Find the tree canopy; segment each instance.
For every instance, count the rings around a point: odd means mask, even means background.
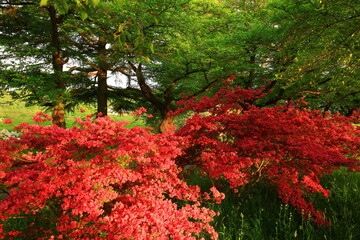
[[[234,75],[236,84],[246,88],[259,88],[264,84],[264,80],[272,82],[266,87],[267,97],[254,101],[257,106],[270,106],[280,101],[299,98],[305,95],[311,107],[349,115],[359,106],[360,91],[358,82],[359,70],[359,6],[355,0],[320,1],[284,0],[230,1],[179,0],[175,1],[102,1],[76,2],[63,0],[59,1],[13,1],[3,2],[0,21],[2,61],[1,86],[31,104],[55,107],[54,112],[69,109],[79,102],[97,103],[97,112],[106,115],[110,104],[116,111],[131,111],[143,105],[155,116],[156,125],[164,131],[174,122],[169,113],[176,110],[175,102],[181,98],[180,94],[191,92],[194,97],[216,91],[230,75]],[[109,77],[116,73],[123,85],[109,86]]]

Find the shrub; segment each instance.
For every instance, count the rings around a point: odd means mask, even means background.
[[[341,166],[345,166],[352,170],[359,171],[360,135],[360,128],[353,123],[357,120],[355,112],[352,118],[305,108],[306,103],[302,101],[284,103],[273,107],[259,108],[251,104],[257,99],[263,96],[263,89],[255,90],[247,90],[227,85],[211,98],[205,97],[199,101],[185,98],[178,104],[186,106],[179,110],[179,112],[191,110],[197,113],[177,132],[177,136],[188,138],[189,142],[185,155],[179,156],[177,160],[180,166],[192,165],[196,166],[211,177],[217,179],[225,179],[231,187],[236,191],[239,187],[250,186],[260,181],[270,184],[275,185],[280,198],[285,202],[297,208],[299,212],[321,224],[327,223],[325,217],[321,211],[315,209],[313,203],[309,201],[309,197],[316,192],[328,198],[329,191],[323,188],[320,182],[320,177],[325,174],[330,174]]]
[[[123,127],[126,123],[116,122],[107,117],[103,117],[91,122],[89,117],[86,121],[77,120],[80,126],[69,129],[63,129],[56,126],[45,126],[31,125],[24,123],[15,128],[23,134],[17,139],[12,138],[0,141],[0,188],[8,194],[0,203],[0,237],[10,239],[15,236],[27,238],[60,239],[172,239],[193,239],[197,236],[208,235],[212,238],[217,238],[217,234],[209,224],[215,213],[208,209],[200,206],[201,200],[210,199],[208,195],[202,195],[198,187],[188,185],[177,176],[181,170],[174,162],[175,157],[183,154],[182,149],[185,142],[184,138],[175,136],[170,132],[162,134],[152,134],[145,128],[137,128],[127,129]],[[28,224],[26,229],[17,228],[10,222],[21,219]],[[216,190],[212,189],[214,194],[220,196]],[[39,225],[37,219],[41,219],[43,223]]]

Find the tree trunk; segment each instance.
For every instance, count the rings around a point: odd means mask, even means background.
[[[249,70],[249,74],[247,78],[247,80],[245,80],[245,88],[249,88],[253,87],[253,83],[255,75],[256,63],[256,47],[252,47],[252,48],[247,50],[248,54],[250,54],[249,63],[250,65]]]
[[[107,100],[107,92],[108,88],[107,81],[107,70],[105,69],[99,69],[98,73],[97,74],[98,79],[97,80],[98,87],[97,92],[97,110],[98,114],[101,114],[101,116],[106,116],[107,114],[108,107]]]
[[[161,132],[166,132],[170,127],[174,126],[174,116],[172,115],[166,114],[163,118],[162,116],[162,121],[159,128]]]
[[[152,90],[146,83],[145,78],[142,71],[142,66],[140,63],[138,67],[137,67],[133,64],[129,62],[136,74],[137,80],[140,87],[142,93],[151,103],[154,107],[156,109],[160,110],[162,119],[161,123],[159,127],[160,132],[166,132],[172,125],[173,127],[174,117],[168,114],[172,111],[172,106],[171,104],[173,100],[173,99],[170,93],[171,88],[167,89],[164,93],[164,99],[165,101],[163,102],[157,99]]]
[[[63,67],[66,62],[62,58],[62,54],[60,45],[60,41],[58,29],[58,25],[60,20],[57,16],[56,9],[50,5],[47,9],[49,13],[51,22],[51,36],[52,58],[52,64],[54,72],[54,81],[56,85],[56,89],[61,91],[65,90],[65,84],[62,78]],[[65,105],[62,93],[61,93],[56,96],[53,113],[52,112],[53,124],[57,125],[62,128],[66,128],[65,117]]]
[[[100,113],[102,117],[107,115],[108,108],[107,100],[107,92],[108,90],[107,79],[106,48],[106,43],[105,41],[101,36],[98,43],[98,48],[99,66],[97,74],[97,82],[98,86],[97,91],[97,111],[99,115]]]
[[[53,124],[55,124],[60,127],[62,128],[66,128],[65,117],[65,105],[62,103],[58,103],[60,104],[55,105],[54,108],[52,115],[53,120]]]
[[[160,125],[159,128],[160,132],[166,132],[170,127],[174,126],[174,116],[171,114],[172,108],[171,102],[172,104],[172,100],[166,93],[165,99],[166,101],[162,108],[160,109],[161,113],[162,120]]]

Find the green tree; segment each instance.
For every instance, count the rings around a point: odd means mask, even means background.
[[[250,87],[258,88],[266,83],[262,79],[270,81],[265,90],[269,93],[266,97],[256,101],[257,106],[268,106],[284,100],[297,99],[305,95],[312,108],[319,108],[350,115],[354,109],[359,108],[359,85],[357,81],[359,74],[359,32],[358,28],[359,22],[359,5],[354,1],[312,1],[298,0],[284,1],[280,0],[272,1],[226,1],[237,13],[237,18],[241,23],[232,25],[228,46],[237,49],[237,65],[233,65],[237,75],[235,79],[236,83],[245,88]]]
[[[134,69],[146,62],[150,62],[150,56],[154,54],[154,47],[156,40],[164,34],[164,29],[167,29],[170,23],[171,15],[177,12],[183,12],[182,7],[186,2],[182,0],[177,1],[150,1],[106,2],[101,3],[94,11],[90,12],[89,16],[84,22],[77,19],[70,19],[66,24],[65,29],[73,34],[74,44],[78,50],[79,58],[81,67],[73,67],[72,69],[88,75],[92,72],[96,72],[96,86],[90,89],[85,87],[79,99],[94,101],[95,99],[88,95],[94,95],[94,89],[97,93],[98,112],[107,115],[107,102],[113,98],[114,93],[108,91],[109,87],[107,83],[108,77],[108,72],[120,72],[126,75],[130,74],[127,70]],[[137,101],[139,91],[143,85],[139,83],[136,90],[130,89],[130,96],[133,92],[137,92],[136,99]],[[121,108],[129,108],[134,109],[133,104],[127,104]]]
[[[64,66],[68,59],[64,53],[64,48],[62,44],[62,37],[59,27],[66,15],[61,14],[52,6],[40,7],[39,2],[35,1],[21,2],[23,1],[10,1],[3,4],[3,12],[0,16],[1,20],[0,31],[2,32],[1,45],[3,46],[2,63],[2,67],[3,71],[1,75],[3,85],[17,89],[13,93],[24,97],[30,104],[35,101],[39,104],[53,107],[53,122],[61,127],[65,127],[64,114],[64,93],[66,85],[65,81]],[[18,92],[21,88],[22,92]]]
[[[152,28],[144,28],[148,30],[147,34],[152,35],[152,42],[154,46],[154,51],[149,57],[149,61],[128,61],[130,68],[123,71],[124,74],[128,76],[134,85],[129,84],[128,89],[116,89],[115,91],[119,97],[123,96],[129,98],[138,97],[139,91],[145,101],[144,103],[151,111],[160,131],[166,131],[173,123],[174,119],[170,112],[176,110],[175,102],[181,98],[180,93],[191,92],[192,96],[196,96],[207,91],[217,83],[229,76],[231,69],[228,64],[230,60],[226,53],[226,43],[225,39],[228,34],[228,28],[231,11],[216,1],[191,1],[184,7],[175,9]],[[115,105],[115,107],[121,108],[121,102]]]
[[[54,1],[50,2],[42,1],[19,1],[15,0],[2,3],[2,12],[0,16],[0,30],[2,34],[0,42],[2,49],[1,67],[2,71],[1,76],[1,84],[3,88],[16,89],[12,93],[30,104],[37,104],[53,108],[53,123],[61,127],[65,128],[65,106],[69,99],[67,88],[71,85],[71,78],[68,73],[64,71],[64,67],[70,58],[69,53],[71,49],[66,43],[68,35],[62,31],[61,27],[65,20],[72,15],[68,10],[70,9],[66,1]],[[81,4],[70,8],[79,11],[81,15],[87,9]],[[97,2],[92,2],[88,6],[94,6]]]
[[[310,1],[300,0],[282,1],[274,1],[267,6],[268,18],[279,37],[273,42],[275,50],[271,60],[278,65],[273,65],[275,75],[272,78],[274,87],[273,100],[297,98],[305,94],[312,107],[339,112],[350,115],[354,109],[358,108],[360,103],[360,87],[358,83],[359,73],[359,41],[360,7],[357,1],[352,0],[348,1],[341,0],[331,1]]]
[[[72,99],[87,102],[97,102],[99,112],[106,116],[109,102],[117,110],[133,110],[141,106],[148,107],[162,132],[174,123],[170,112],[176,109],[175,102],[180,99],[180,93],[191,92],[192,96],[197,96],[219,87],[222,80],[235,74],[235,82],[242,87],[257,88],[264,84],[263,78],[271,81],[265,89],[270,94],[255,103],[259,106],[268,106],[282,100],[296,98],[306,94],[312,107],[350,114],[359,104],[358,63],[358,36],[359,8],[354,0],[348,1],[263,0],[251,1],[182,0],[172,1],[91,1],[86,5],[63,0],[59,1],[23,2],[12,1],[3,5],[1,31],[4,36],[1,40],[5,59],[2,63],[2,85],[23,89],[28,100],[55,107],[54,120],[62,127],[63,109],[73,103]],[[126,88],[108,86],[109,72],[118,72],[128,80]],[[63,71],[66,61],[69,71]],[[9,58],[15,61],[9,64]]]
[[[155,125],[163,132],[173,123],[173,117],[169,113],[176,109],[175,101],[180,99],[179,93],[191,91],[195,95],[205,92],[214,84],[229,74],[229,68],[225,71],[225,67],[227,63],[225,40],[230,11],[217,2],[189,1],[178,0],[180,1],[134,1],[122,3],[112,2],[100,3],[84,22],[74,18],[69,18],[65,26],[66,31],[71,33],[74,37],[73,43],[79,53],[77,59],[81,61],[80,67],[73,67],[72,70],[88,75],[92,73],[97,76],[96,86],[90,87],[85,85],[81,92],[76,89],[80,101],[95,101],[96,91],[99,105],[99,97],[106,92],[106,96],[103,100],[108,99],[116,110],[133,110],[141,106],[147,107],[158,121]],[[128,79],[127,88],[106,86],[107,75],[108,71],[119,72]],[[103,69],[104,76],[103,93],[100,94],[99,69]],[[102,53],[100,54],[99,42],[101,38]],[[97,110],[106,114],[105,109]]]

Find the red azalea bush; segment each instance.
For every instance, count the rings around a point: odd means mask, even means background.
[[[249,103],[263,96],[263,89],[255,90],[247,90],[226,85],[212,98],[205,97],[197,102],[193,99],[184,98],[179,104],[187,106],[180,111],[191,110],[196,113],[176,134],[182,137],[188,137],[190,144],[186,150],[186,154],[179,157],[177,162],[181,165],[195,165],[215,179],[226,179],[232,188],[236,191],[238,187],[253,184],[260,181],[275,185],[280,198],[285,202],[295,207],[307,217],[309,216],[319,224],[324,224],[326,220],[322,212],[315,209],[308,197],[317,192],[328,198],[329,192],[321,186],[320,177],[325,174],[330,174],[341,166],[347,167],[351,170],[359,171],[360,135],[359,126],[355,125],[356,117],[346,117],[335,114],[331,114],[303,108],[307,104],[301,101],[288,103],[268,108],[259,108]]]
[[[320,224],[327,222],[322,212],[315,209],[309,198],[313,193],[319,193],[327,197],[329,192],[321,186],[320,177],[342,166],[359,172],[360,132],[355,114],[352,118],[304,109],[305,103],[301,101],[260,109],[249,103],[263,96],[262,90],[246,90],[227,85],[211,98],[204,98],[199,101],[184,98],[182,111],[191,110],[196,113],[184,126],[175,133],[152,134],[147,128],[126,129],[123,122],[116,122],[107,117],[98,118],[94,121],[77,119],[80,127],[65,129],[54,126],[39,126],[24,123],[15,128],[23,134],[17,138],[0,139],[0,200],[0,238],[12,239],[18,236],[30,239],[195,239],[207,234],[214,240],[218,236],[210,224],[216,213],[201,206],[201,201],[210,199],[209,194],[201,194],[199,187],[187,185],[180,177],[183,166],[191,165],[196,166],[214,179],[225,179],[234,190],[243,186],[248,186],[261,181],[276,186],[280,198]],[[224,196],[212,187],[213,200],[218,201]],[[37,113],[35,121],[49,120],[45,114]],[[11,221],[20,221],[23,226],[17,227]],[[141,108],[139,114],[145,110]]]
[[[188,185],[177,176],[181,170],[175,163],[174,159],[183,154],[182,149],[186,141],[183,137],[177,137],[172,133],[152,134],[145,128],[127,129],[123,127],[126,123],[115,122],[106,116],[92,122],[88,119],[85,121],[77,120],[81,126],[70,129],[63,129],[56,126],[45,126],[31,125],[24,123],[16,128],[23,134],[19,137],[0,141],[0,190],[7,194],[0,202],[0,234],[0,238],[10,239],[16,235],[31,239],[191,239],[206,234],[215,239],[217,235],[209,223],[215,214],[212,210],[200,206],[201,200],[209,199],[208,195],[202,195],[198,187]],[[11,229],[7,223],[13,220],[31,219],[26,230]],[[41,219],[49,224],[45,226],[39,226],[36,219]],[[220,195],[213,188],[213,195]]]

